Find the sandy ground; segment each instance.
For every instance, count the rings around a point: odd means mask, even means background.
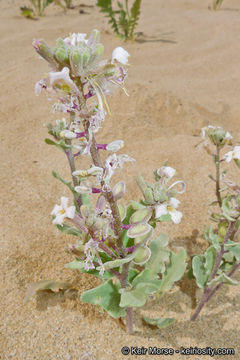
[[[19,14],[19,6],[25,3],[15,0],[0,0],[0,73],[1,89],[0,108],[1,148],[0,157],[1,179],[1,203],[0,310],[0,359],[33,360],[114,360],[131,358],[152,359],[159,356],[121,356],[121,346],[150,346],[178,348],[193,346],[230,347],[235,349],[237,355],[221,357],[221,359],[239,359],[239,343],[240,315],[239,311],[240,287],[223,287],[204,309],[196,322],[189,321],[199,295],[193,282],[184,278],[173,290],[158,301],[149,301],[145,307],[135,312],[134,335],[127,336],[117,322],[94,307],[81,303],[80,293],[96,285],[98,281],[63,268],[73,258],[63,251],[67,244],[72,242],[72,238],[59,232],[51,223],[49,213],[62,195],[69,195],[66,189],[51,176],[51,169],[55,169],[65,177],[69,176],[63,154],[45,144],[46,130],[45,123],[56,118],[50,111],[51,104],[47,102],[45,96],[35,97],[34,85],[48,69],[46,63],[38,58],[31,45],[33,38],[44,38],[52,46],[58,36],[65,37],[71,32],[89,32],[95,27],[101,31],[107,57],[111,55],[112,49],[123,43],[112,35],[106,20],[96,7],[84,8],[87,14],[79,14],[79,9],[72,10],[65,14],[58,8],[52,6],[47,9],[45,17],[38,21],[32,21],[21,18]],[[103,130],[98,135],[99,142],[122,138],[126,145],[124,151],[137,160],[133,165],[126,165],[124,175],[128,185],[127,200],[141,196],[135,185],[134,175],[140,173],[151,181],[151,172],[162,165],[165,160],[176,169],[178,177],[187,183],[187,192],[181,196],[181,209],[184,214],[181,224],[175,226],[165,225],[160,228],[169,234],[171,247],[185,246],[189,254],[200,253],[207,246],[202,237],[203,224],[208,224],[208,204],[213,198],[213,186],[206,177],[212,170],[212,160],[196,148],[201,127],[208,124],[225,126],[239,141],[240,88],[240,5],[238,0],[225,0],[220,12],[209,11],[210,0],[148,0],[143,2],[138,30],[143,32],[139,42],[123,44],[132,56],[127,85],[130,97],[118,91],[109,101],[113,116],[106,119]],[[70,282],[78,287],[80,291],[69,295],[48,293],[40,293],[24,306],[23,301],[27,285],[41,279],[56,279]],[[160,330],[145,326],[141,320],[142,314],[150,316],[175,317],[177,323],[166,329]],[[173,359],[211,359],[207,356],[186,356],[174,355]],[[94,5],[94,0],[85,3]]]

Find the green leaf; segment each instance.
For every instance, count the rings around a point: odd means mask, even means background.
[[[72,286],[69,284],[64,282],[60,282],[53,280],[42,280],[35,283],[30,284],[27,289],[25,297],[23,302],[25,303],[37,292],[41,290],[50,290],[54,292],[58,292],[61,289],[65,290],[70,288]]]
[[[147,294],[143,291],[144,290],[140,288],[138,289],[134,289],[129,291],[125,290],[122,292],[121,297],[120,305],[122,308],[131,307],[141,307],[146,303],[147,299]]]
[[[237,285],[238,283],[238,281],[230,278],[230,277],[223,273],[213,279],[209,282],[207,284],[208,286],[212,286],[216,284],[217,283],[225,283],[231,285]]]
[[[104,269],[107,270],[119,267],[126,263],[130,262],[134,257],[134,253],[131,254],[122,259],[118,259],[111,261],[109,261],[104,263]],[[101,268],[102,267],[97,267],[97,270],[100,270]]]
[[[205,262],[204,266],[206,270],[206,275],[210,275],[214,267],[216,261],[217,253],[216,248],[214,246],[210,246],[206,251],[204,255],[205,255]]]
[[[117,286],[113,284],[112,280],[109,280],[94,289],[89,290],[85,292],[81,295],[81,300],[84,302],[89,303],[94,305],[98,305],[108,312],[109,315],[115,318],[124,317],[126,314],[125,310],[123,309],[119,306],[120,300],[120,295],[118,291],[118,287]]]
[[[161,280],[153,280],[151,281],[141,282],[137,284],[136,288],[134,288],[130,290],[121,289],[121,297],[120,306],[123,307],[141,307],[146,303],[147,299],[147,295],[155,292],[160,288],[161,284]]]
[[[196,282],[199,288],[204,288],[206,283],[207,283],[208,275],[206,274],[205,263],[205,256],[203,255],[195,255],[192,260],[192,264],[193,274],[196,279]]]
[[[139,270],[132,268],[130,268],[128,274],[128,280],[130,284],[132,283],[135,278],[139,273]]]
[[[159,292],[159,294],[163,294],[167,291],[171,289],[173,285],[176,281],[180,280],[184,273],[187,266],[186,260],[187,256],[186,252],[183,248],[179,248],[179,251],[176,255],[175,253],[171,251],[170,254],[170,261],[162,277],[162,281],[161,286]]]
[[[219,237],[213,232],[213,230],[212,226],[210,226],[207,234],[207,231],[204,231],[204,238],[215,247],[218,252],[220,249]]]
[[[145,264],[145,268],[149,270],[152,277],[153,279],[159,273],[163,273],[165,270],[165,263],[168,261],[170,252],[166,248],[168,244],[168,240],[167,236],[163,233],[161,233],[158,237],[153,239],[150,244],[151,256],[147,263]]]
[[[46,138],[45,141],[45,143],[49,145],[53,145],[60,149],[64,151],[71,148],[72,147],[71,145],[67,145],[64,141],[65,140],[61,140],[57,142],[56,142],[48,138]]]
[[[223,215],[227,220],[231,221],[235,221],[235,216],[237,215],[236,211],[233,211],[235,210],[229,208],[229,198],[227,197],[223,199],[222,203],[222,207],[221,207]]]
[[[65,268],[72,269],[82,269],[80,270],[84,269],[84,261],[82,260],[78,260],[76,259],[71,262],[66,264],[65,263]]]
[[[134,31],[139,19],[140,13],[141,0],[135,0],[131,9],[131,18],[129,26],[129,39],[133,39],[134,35]]]
[[[238,261],[236,262],[240,262],[240,243],[236,243],[232,241],[229,240],[227,244],[224,245],[225,249],[226,249],[233,254],[235,258]]]
[[[161,329],[164,328],[165,328],[174,323],[175,319],[173,318],[156,318],[152,319],[147,317],[143,317],[143,320],[148,324],[152,326],[155,326]]]
[[[79,237],[82,237],[82,231],[74,227],[72,227],[65,223],[64,222],[62,226],[60,225],[56,225],[57,229],[64,233],[72,235]]]

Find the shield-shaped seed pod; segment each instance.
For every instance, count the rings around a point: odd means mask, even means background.
[[[133,261],[136,264],[141,265],[145,264],[148,261],[151,256],[151,250],[146,246],[144,245],[139,247],[134,251],[133,255],[134,253],[135,255]]]
[[[142,222],[143,223],[138,223],[133,225],[127,232],[127,236],[130,238],[135,238],[146,235],[151,230],[151,226],[149,224]]]
[[[115,201],[120,200],[118,199],[122,198],[126,191],[126,186],[125,182],[121,181],[122,182],[118,182],[114,187],[112,191],[113,191],[113,193]]]
[[[135,245],[139,244],[143,244],[147,242],[147,240],[151,238],[153,233],[153,228],[151,228],[151,230],[145,235],[138,237],[134,239],[134,243]]]
[[[118,209],[120,214],[121,220],[122,222],[126,216],[126,207],[122,204],[118,204]]]
[[[148,207],[144,207],[146,208],[138,210],[131,216],[130,220],[130,224],[131,223],[148,222],[152,215],[152,209]]]

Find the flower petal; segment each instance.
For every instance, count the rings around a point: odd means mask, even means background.
[[[181,212],[176,210],[171,210],[173,211],[169,211],[169,213],[171,216],[172,221],[176,224],[180,223],[182,218],[182,214]]]
[[[163,204],[161,205],[156,205],[155,208],[155,218],[159,218],[163,215],[164,215],[168,214],[167,207],[167,205]]]
[[[113,64],[114,60],[116,60],[120,63],[124,65],[126,65],[128,61],[128,58],[130,55],[126,50],[121,47],[118,47],[114,49],[112,53],[112,62]]]

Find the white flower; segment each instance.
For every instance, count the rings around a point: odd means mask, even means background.
[[[181,212],[176,210],[180,202],[180,201],[175,198],[171,198],[169,202],[169,204],[164,204],[156,205],[155,208],[155,216],[156,218],[160,218],[162,215],[166,215],[169,214],[173,222],[176,224],[180,223],[182,217],[182,213]]]
[[[240,160],[240,146],[235,146],[233,150],[229,152],[224,155],[223,159],[228,163],[233,159],[238,160]]]
[[[114,152],[116,152],[121,149],[124,145],[124,141],[122,140],[117,140],[113,141],[106,146],[106,150]]]
[[[130,55],[126,50],[121,47],[118,47],[114,49],[112,53],[112,62],[113,64],[115,59],[116,60],[120,63],[124,65],[126,65],[128,62],[128,58]]]
[[[71,36],[65,38],[64,41],[66,45],[71,46],[69,45],[73,46],[77,46],[79,43],[84,42],[82,43],[87,43],[87,40],[85,39],[87,35],[88,34],[80,33],[74,33],[70,35]]]
[[[163,166],[157,170],[157,174],[161,177],[165,176],[169,178],[169,179],[173,177],[175,175],[176,171],[174,168],[167,166]]]
[[[75,214],[75,206],[71,206],[69,207],[67,206],[68,202],[69,199],[65,197],[61,197],[61,205],[55,205],[54,209],[52,210],[51,215],[55,216],[54,220],[52,221],[56,226],[57,224],[63,226],[63,222],[65,218],[68,218],[73,219]]]
[[[69,130],[64,130],[60,132],[60,137],[62,137],[64,139],[73,139],[77,137],[77,135],[73,132]]]
[[[69,87],[77,93],[79,94],[79,91],[76,85],[71,79],[69,75],[69,71],[70,71],[68,67],[64,67],[60,72],[51,72],[49,73],[49,77],[50,85],[59,84],[63,83],[64,84],[68,85]]]

